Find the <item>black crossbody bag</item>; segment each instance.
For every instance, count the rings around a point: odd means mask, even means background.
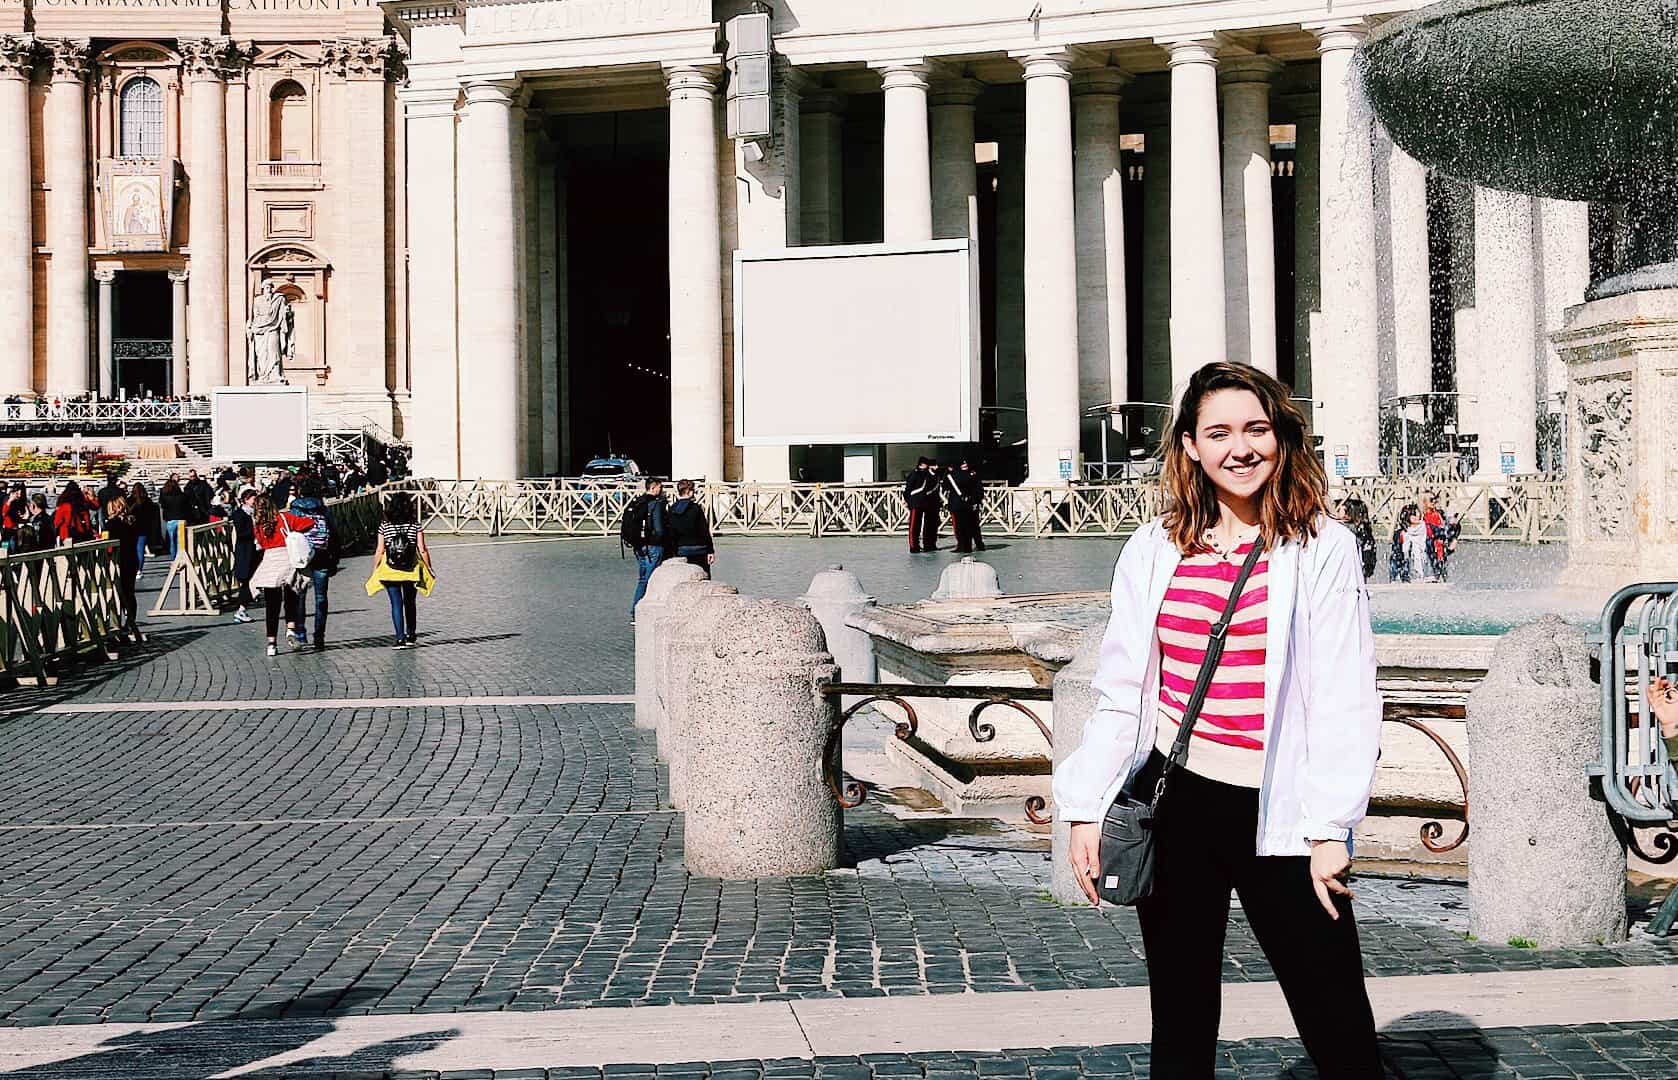
[[[1127,784],[1107,811],[1100,830],[1098,892],[1102,899],[1117,905],[1133,905],[1151,894],[1154,880],[1154,827],[1156,815],[1170,773],[1186,761],[1190,739],[1212,679],[1223,653],[1227,632],[1244,587],[1264,550],[1262,539],[1255,541],[1234,582],[1222,617],[1211,626],[1207,650],[1183,715],[1179,731],[1148,802],[1138,800]]]

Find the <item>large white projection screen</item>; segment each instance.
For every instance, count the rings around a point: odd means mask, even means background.
[[[276,463],[308,460],[308,390],[301,386],[251,386],[222,388],[213,391],[211,412],[213,456],[216,460],[246,463]]]
[[[735,442],[739,445],[841,444],[975,440],[978,429],[978,335],[974,325],[976,277],[966,239],[903,245],[842,245],[735,254]]]

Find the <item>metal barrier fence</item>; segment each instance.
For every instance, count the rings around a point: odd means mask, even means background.
[[[389,485],[386,490],[412,493],[422,527],[439,534],[614,536],[625,507],[641,491],[638,485],[610,484],[567,478],[544,478],[509,482],[421,480]],[[847,536],[904,533],[909,519],[899,484],[711,483],[700,485],[697,497],[717,535]],[[1355,494],[1369,506],[1379,542],[1389,537],[1402,507],[1428,491],[1438,491],[1445,512],[1460,516],[1463,538],[1533,543],[1565,539],[1565,483],[1547,480],[1517,480],[1495,483],[1434,483],[1378,478],[1345,482],[1330,491],[1335,499]],[[1056,488],[994,487],[986,492],[980,520],[984,533],[998,537],[1126,536],[1161,512],[1160,486],[1155,479],[1133,479]]]
[[[239,593],[234,571],[234,532],[230,522],[222,521],[194,526],[181,526],[182,534],[167,577],[150,615],[217,615]],[[378,528],[381,505],[377,489],[368,489],[354,495],[327,501],[340,554],[359,554],[371,549]]]
[[[118,583],[116,543],[107,539],[36,552],[0,556],[0,593],[4,594],[5,618],[0,621],[0,671],[24,684],[50,685],[56,682],[55,666],[91,653],[114,659],[117,644],[126,639]]]
[[[1649,687],[1659,677],[1678,681],[1678,582],[1634,584],[1618,591],[1605,605],[1599,626],[1587,636],[1599,663],[1601,733],[1600,758],[1586,772],[1599,781],[1608,806],[1631,826],[1625,831],[1629,845],[1641,858],[1658,865],[1678,860],[1678,839],[1670,829],[1678,814],[1678,773],[1646,704]],[[1650,933],[1665,934],[1678,918],[1678,889],[1673,890],[1650,923]],[[1653,852],[1643,849],[1634,829],[1659,825],[1668,829],[1652,836]]]

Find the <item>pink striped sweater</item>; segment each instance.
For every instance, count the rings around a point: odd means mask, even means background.
[[[1213,677],[1191,740],[1186,767],[1199,775],[1228,784],[1257,788],[1261,785],[1264,765],[1264,670],[1265,666],[1268,556],[1260,558],[1246,584],[1231,622],[1222,659]],[[1221,616],[1241,565],[1252,546],[1248,542],[1227,559],[1210,552],[1183,557],[1163,600],[1156,629],[1161,651],[1160,692],[1155,746],[1167,755],[1178,734],[1182,716],[1207,649],[1211,625]]]

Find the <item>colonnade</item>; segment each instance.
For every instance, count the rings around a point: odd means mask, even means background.
[[[1124,105],[1130,73],[1071,47],[1011,52],[1024,87],[1024,117],[989,116],[975,133],[980,84],[957,63],[915,55],[869,62],[883,94],[881,229],[888,244],[968,235],[976,190],[975,137],[998,143],[996,353],[1023,359],[1023,366],[996,365],[997,404],[1023,405],[1028,483],[1062,483],[1078,458],[1084,411],[1109,402],[1174,397],[1200,365],[1227,358],[1278,372],[1278,280],[1292,275],[1295,388],[1334,474],[1378,473],[1383,399],[1434,391],[1434,284],[1430,279],[1428,173],[1382,136],[1350,90],[1353,56],[1367,29],[1357,20],[1307,26],[1317,45],[1321,90],[1277,98],[1295,127],[1293,267],[1277,267],[1270,108],[1284,64],[1213,33],[1154,41],[1168,59],[1169,103]],[[555,392],[530,372],[551,328],[530,326],[550,305],[533,303],[536,251],[522,220],[535,214],[522,190],[527,91],[513,76],[407,88],[410,202],[417,207],[450,199],[458,208],[458,230],[412,230],[413,262],[458,267],[456,284],[413,283],[412,326],[416,341],[458,311],[459,353],[446,364],[415,351],[415,420],[440,475],[509,476],[529,469],[553,434],[530,430]],[[662,63],[669,122],[669,242],[672,469],[676,475],[723,477],[727,460],[726,255],[737,246],[843,242],[841,94],[777,60],[777,159],[754,167],[719,132],[720,65],[708,57]],[[1581,295],[1588,270],[1582,208],[1484,191],[1476,195],[1475,332],[1459,363],[1460,427],[1481,436],[1481,473],[1534,471],[1538,393],[1562,385],[1560,371],[1541,372],[1545,333]],[[1120,154],[1121,108],[1131,111],[1124,128],[1143,132],[1141,311],[1127,308],[1125,179]],[[785,479],[785,460],[757,448],[745,456],[745,479]],[[1130,327],[1140,320],[1147,386],[1131,386]],[[745,198],[729,201],[719,189],[731,170]],[[765,170],[782,170],[784,183],[761,186]]]

